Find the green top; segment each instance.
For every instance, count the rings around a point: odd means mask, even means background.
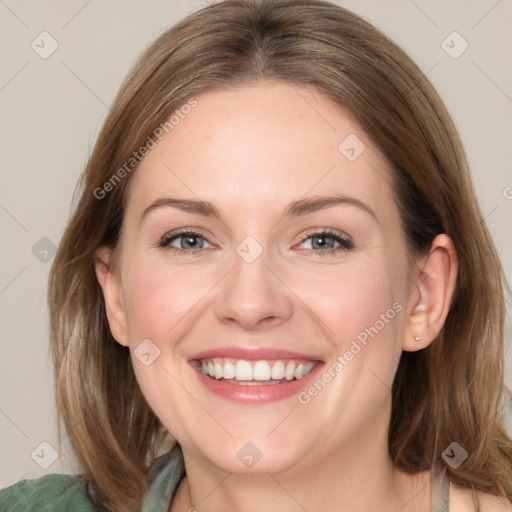
[[[75,475],[49,474],[37,479],[20,481],[0,491],[0,512],[102,512],[104,508],[96,506],[89,499],[84,481]],[[155,467],[156,475],[153,480],[148,491],[143,500],[141,512],[166,512],[179,484],[185,473],[182,453],[177,444],[174,449],[155,460]]]

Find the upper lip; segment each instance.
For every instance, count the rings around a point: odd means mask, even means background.
[[[189,361],[223,357],[237,359],[241,359],[250,361],[288,359],[297,359],[311,361],[321,361],[321,358],[313,355],[273,348],[257,347],[246,347],[235,346],[212,349],[198,353],[189,358]]]

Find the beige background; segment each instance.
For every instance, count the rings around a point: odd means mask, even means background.
[[[24,478],[36,478],[47,473],[74,472],[76,468],[69,450],[52,462],[57,445],[52,370],[48,354],[47,317],[45,295],[53,244],[57,245],[69,212],[73,190],[105,115],[125,73],[143,48],[176,21],[207,3],[203,0],[114,1],[110,0],[48,1],[0,0],[0,32],[4,48],[0,66],[1,152],[0,221],[2,240],[0,275],[1,346],[0,371],[0,488]],[[480,202],[505,266],[508,279],[512,283],[512,239],[510,227],[512,216],[512,76],[510,67],[512,48],[512,2],[508,0],[384,0],[337,1],[365,17],[402,46],[411,55],[436,86],[454,118],[464,142],[472,169]],[[454,60],[440,45],[455,30],[470,44],[467,50]],[[31,46],[32,41],[40,53],[51,50],[50,36],[38,36],[45,30],[59,44],[56,51],[44,60]],[[453,54],[463,49],[464,40],[452,35],[446,40]],[[507,383],[512,383],[512,357],[507,349]],[[510,335],[512,300],[508,294],[508,339]]]

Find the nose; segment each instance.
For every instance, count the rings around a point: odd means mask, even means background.
[[[246,331],[259,331],[272,326],[277,326],[287,321],[291,317],[293,309],[293,294],[277,271],[269,266],[265,251],[254,261],[249,263],[237,254],[235,254],[233,267],[221,282],[220,287],[215,303],[215,312],[220,322],[225,323],[237,324]]]

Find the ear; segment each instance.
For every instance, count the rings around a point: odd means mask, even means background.
[[[95,270],[98,281],[102,289],[107,317],[112,335],[117,342],[124,346],[129,346],[127,323],[127,318],[123,295],[120,275],[118,270],[109,265],[111,259],[112,249],[105,247],[100,247],[95,254]]]
[[[417,260],[413,276],[415,290],[411,295],[407,308],[409,315],[406,326],[403,344],[403,351],[414,351],[422,349],[429,345],[441,331],[449,311],[455,287],[458,268],[456,251],[453,242],[447,234],[440,234],[433,240],[428,255]]]

